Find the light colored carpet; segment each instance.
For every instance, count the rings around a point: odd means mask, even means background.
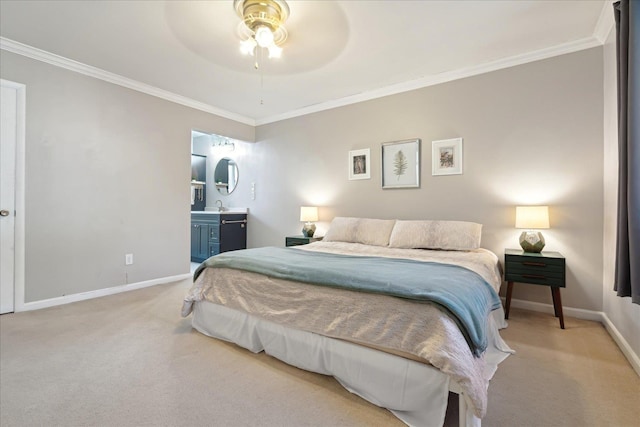
[[[232,345],[206,337],[192,330],[189,319],[179,318],[181,301],[190,283],[184,281],[42,310],[0,316],[0,423],[1,427],[20,426],[394,426],[403,425],[387,411],[370,404],[346,391],[332,378],[298,370],[264,354],[254,354]],[[490,386],[489,410],[482,426],[639,426],[640,380],[602,326],[598,323],[565,318],[567,330],[559,330],[557,319],[549,315],[513,309],[509,328],[501,332],[517,353],[502,363]],[[448,414],[446,426],[456,425],[456,400],[453,396],[452,412]]]

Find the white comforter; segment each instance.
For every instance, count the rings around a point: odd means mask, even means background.
[[[433,305],[421,304],[398,298],[316,286],[300,285],[290,281],[275,279],[258,274],[236,270],[208,268],[202,273],[185,299],[183,315],[188,315],[194,302],[203,300],[248,313],[273,322],[301,330],[350,341],[432,365],[456,380],[468,397],[475,416],[482,417],[486,410],[488,381],[495,369],[485,370],[485,359],[473,357],[465,339],[453,320]],[[468,252],[397,249],[339,242],[316,242],[296,249],[354,255],[378,256],[440,262],[462,266],[478,273],[498,291],[502,279],[496,254],[483,249]],[[506,352],[511,351],[500,338],[495,320],[490,316],[488,328],[490,348]]]

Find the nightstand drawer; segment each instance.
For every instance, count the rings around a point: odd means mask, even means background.
[[[554,266],[558,267],[562,269],[565,264],[565,258],[553,258],[541,256],[537,256],[535,257],[531,256],[515,255],[505,254],[505,261],[508,263],[516,263],[521,264],[525,266],[536,267],[549,267]]]
[[[285,243],[287,247],[293,246],[304,245],[308,244],[309,243],[309,239],[308,238],[304,238],[286,237],[286,241]]]
[[[288,247],[302,245],[304,245],[322,240],[322,237],[306,237],[301,235],[299,236],[287,236],[285,239],[285,245]]]
[[[511,254],[507,252],[505,255],[505,281],[519,282],[544,285],[558,287],[565,287],[565,259],[559,254],[529,254],[515,253]]]
[[[565,270],[563,265],[553,265],[541,264],[524,261],[508,261],[506,263],[506,270],[511,273],[530,274],[546,275],[552,277],[564,277]]]
[[[548,275],[539,274],[521,273],[512,273],[510,270],[505,276],[506,281],[526,283],[560,287],[565,287],[565,279],[562,277],[552,277]]]

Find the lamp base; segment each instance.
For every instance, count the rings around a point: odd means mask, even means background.
[[[313,237],[314,234],[316,230],[316,226],[314,223],[308,222],[303,226],[302,233],[304,237]]]
[[[520,245],[525,252],[537,253],[541,252],[545,245],[545,241],[543,236],[541,232],[531,231],[523,231],[520,236],[519,241]]]

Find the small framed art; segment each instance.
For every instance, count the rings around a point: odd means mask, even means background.
[[[432,141],[432,175],[448,175],[463,174],[463,150],[462,148],[463,138],[455,138],[444,140]]]
[[[420,169],[420,139],[414,139],[392,142],[387,142],[382,144],[382,189],[405,188],[418,188],[420,185],[419,175]]]
[[[353,180],[370,179],[370,149],[365,149],[349,151],[348,161],[349,173],[349,180]]]

